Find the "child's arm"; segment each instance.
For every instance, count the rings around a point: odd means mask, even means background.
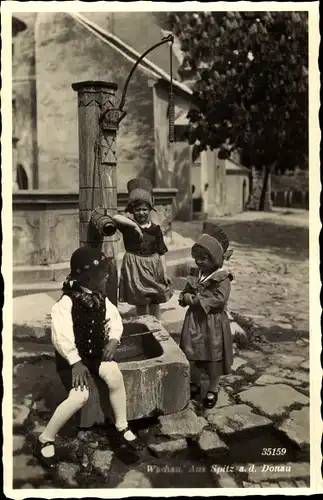
[[[167,269],[166,258],[165,254],[169,251],[164,241],[164,239],[162,231],[160,227],[158,227],[157,237],[157,251],[160,256],[160,258],[163,270],[164,276],[166,277],[166,281],[170,282],[170,281],[167,274]]]
[[[106,319],[108,322],[108,331],[106,331],[108,341],[104,349],[103,358],[104,361],[108,361],[112,360],[115,351],[120,342],[121,337],[123,332],[123,326],[121,317],[119,312],[117,308],[106,298]]]
[[[77,390],[79,386],[82,391],[84,387],[88,388],[88,381],[90,374],[88,368],[83,363],[76,346],[75,341],[71,311],[72,303],[70,298],[64,295],[61,300],[52,307],[52,342],[56,350],[72,367],[72,386]]]
[[[195,305],[199,304],[198,303],[195,296],[195,293],[192,293],[192,289],[189,283],[186,283],[185,287],[179,295],[179,305],[183,307]]]
[[[167,267],[165,253],[164,255],[160,255],[160,258],[161,262],[164,275],[166,278],[167,281],[169,279],[167,275]]]
[[[53,306],[51,316],[51,336],[54,347],[59,354],[65,359],[66,359],[71,366],[80,361],[81,361],[75,342],[71,312],[72,304],[71,300],[68,296],[63,296],[62,299]]]
[[[206,315],[207,314],[212,311],[218,311],[223,310],[228,300],[230,294],[231,286],[230,279],[226,278],[217,285],[219,286],[206,289],[196,295],[197,302],[203,309]]]
[[[118,214],[112,216],[112,218],[117,227],[117,229],[121,232],[122,232],[127,229],[132,229],[138,235],[141,240],[143,237],[142,231],[139,225],[133,220],[126,216]]]

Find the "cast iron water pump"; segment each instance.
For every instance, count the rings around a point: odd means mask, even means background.
[[[115,94],[118,88],[117,84],[111,82],[89,81],[75,83],[71,86],[78,94],[79,140],[79,217],[80,245],[100,246],[110,260],[110,277],[105,293],[113,303],[117,304],[117,268],[115,259],[118,249],[116,232],[117,228],[111,216],[117,215],[117,172],[116,139],[119,124],[126,115],[124,109],[128,87],[132,77],[137,67],[146,55],[163,44],[170,43],[170,86],[168,115],[169,119],[169,141],[174,143],[174,104],[172,62],[172,48],[174,40],[173,35],[169,35],[145,51],[136,62],[132,68],[125,83],[119,105],[114,106]]]

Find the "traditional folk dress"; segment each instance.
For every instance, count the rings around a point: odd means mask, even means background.
[[[219,374],[225,375],[230,373],[233,360],[233,347],[230,326],[226,311],[231,285],[230,283],[233,278],[232,274],[226,270],[220,269],[208,276],[202,276],[200,270],[193,268],[184,289],[181,293],[179,299],[180,304],[185,293],[192,293],[198,300],[198,305],[188,307],[184,321],[181,334],[180,347],[190,361],[214,361],[219,363]]]
[[[171,284],[167,281],[161,260],[161,256],[165,255],[168,250],[165,244],[162,232],[159,225],[151,222],[145,226],[139,226],[142,234],[141,241],[130,227],[126,227],[120,228],[123,235],[124,246],[126,251],[122,262],[119,286],[119,301],[138,306],[143,306],[152,303],[158,304],[166,302],[173,296],[173,290]],[[129,197],[126,211],[131,213],[134,204],[143,202],[147,204],[151,210],[155,210],[152,192],[152,186],[149,180],[145,178],[136,178],[129,181],[127,185]]]
[[[95,292],[91,294],[81,293],[72,289],[65,292],[61,298],[52,308],[52,342],[55,348],[56,368],[67,391],[72,388],[72,365],[79,361],[89,368],[90,374],[97,375],[102,361],[103,350],[108,341],[112,339],[120,341],[123,330],[121,317],[116,307],[100,292]]]
[[[160,303],[167,302],[171,297],[173,293],[170,284],[166,281],[166,277],[163,268],[160,257],[165,254],[168,250],[165,244],[162,232],[160,226],[151,222],[148,227],[141,227],[143,238],[141,241],[134,237],[133,230],[126,228],[123,231],[123,239],[126,253],[123,258],[121,269],[119,288],[119,300],[134,305],[143,305],[151,303]]]

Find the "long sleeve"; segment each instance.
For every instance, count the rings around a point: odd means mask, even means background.
[[[63,296],[60,301],[53,306],[51,316],[51,334],[52,342],[56,351],[72,365],[81,360],[79,353],[75,344],[75,339],[74,335],[72,317],[71,313],[72,303],[71,299],[67,296]]]
[[[118,341],[119,342],[121,338],[123,331],[123,326],[121,317],[119,312],[116,306],[114,306],[107,298],[106,301],[106,320],[109,321],[109,340],[113,339]]]
[[[209,288],[197,294],[197,298],[201,307],[202,307],[206,315],[212,310],[218,311],[223,310],[228,300],[230,294],[231,286],[230,279],[226,278],[218,284],[218,286],[211,289]]]
[[[156,237],[156,241],[157,253],[162,256],[163,255],[165,255],[168,251],[168,249],[164,241],[164,237],[161,229],[159,225],[158,227]]]

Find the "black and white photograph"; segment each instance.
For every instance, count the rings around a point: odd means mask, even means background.
[[[320,415],[321,353],[319,253],[320,140],[319,113],[319,2],[30,2],[2,1],[2,201],[4,306],[3,343],[3,379],[4,491],[9,498],[39,498],[214,495],[315,494],[322,492],[321,457],[322,420]]]

